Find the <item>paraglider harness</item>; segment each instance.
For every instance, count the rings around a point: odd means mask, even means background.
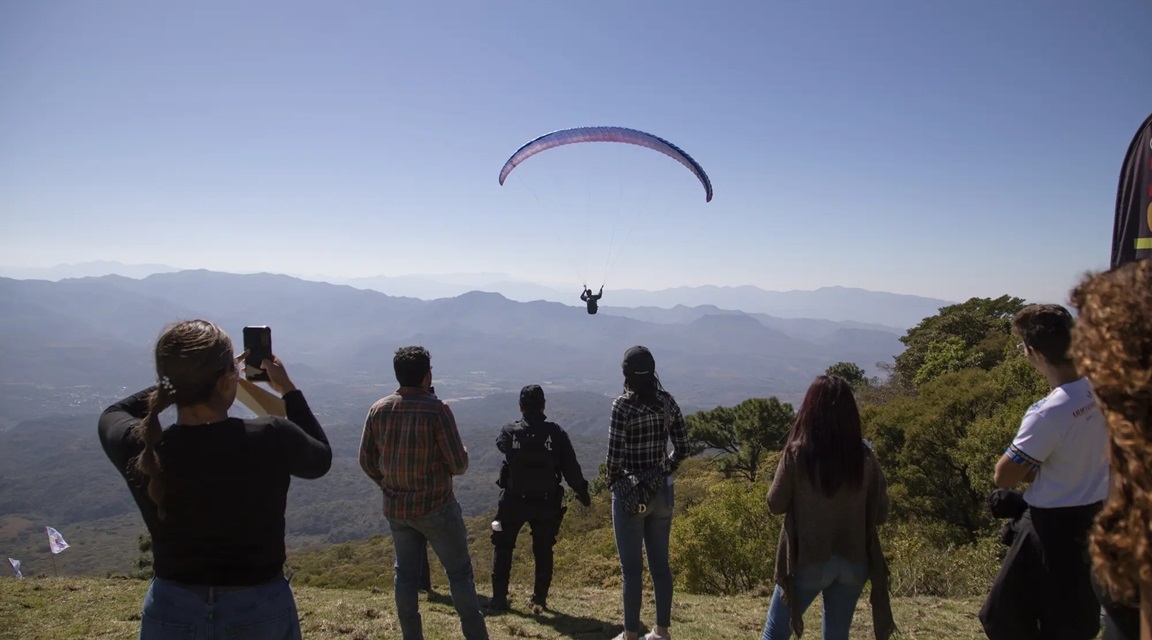
[[[526,421],[522,419],[517,422],[518,427],[512,431],[511,451],[507,453],[496,485],[504,489],[505,497],[534,501],[545,501],[558,496],[560,487],[556,469],[556,456],[553,449],[553,439],[549,429],[529,429]],[[552,425],[546,422],[542,425]]]
[[[585,284],[585,288],[581,295],[581,300],[586,302],[587,306],[587,310],[589,314],[595,314],[597,311],[597,301],[601,298],[603,291],[603,287],[601,287],[599,294],[593,294],[591,290]]]

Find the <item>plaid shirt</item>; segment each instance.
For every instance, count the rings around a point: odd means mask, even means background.
[[[387,518],[406,519],[418,517],[454,498],[452,476],[464,474],[468,466],[468,458],[450,408],[429,391],[413,387],[400,387],[396,392],[377,401],[370,409],[365,422],[358,460],[365,473],[382,488],[383,496],[383,513]]]
[[[669,472],[674,471],[689,454],[689,445],[686,425],[680,409],[673,396],[665,391],[658,392],[664,409],[654,409],[643,404],[637,396],[627,393],[616,398],[613,403],[609,433],[609,443],[606,462],[608,481],[612,482],[625,475],[664,465]],[[666,448],[670,435],[674,451],[669,455]]]

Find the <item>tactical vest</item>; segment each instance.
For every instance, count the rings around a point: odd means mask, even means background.
[[[556,492],[558,484],[556,473],[555,440],[550,430],[525,428],[512,429],[512,441],[506,456],[508,467],[507,494],[518,497],[541,498]]]

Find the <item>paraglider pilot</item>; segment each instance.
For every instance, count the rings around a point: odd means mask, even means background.
[[[593,294],[591,290],[585,285],[585,289],[581,296],[581,300],[587,302],[587,309],[589,314],[596,314],[598,305],[597,302],[603,295],[603,286],[601,286],[598,294]]]

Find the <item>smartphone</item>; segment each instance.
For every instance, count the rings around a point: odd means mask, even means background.
[[[272,359],[271,336],[270,326],[246,326],[243,331],[244,349],[249,352],[245,360],[245,378],[250,381],[268,381],[268,375],[261,367],[261,363],[266,359]]]

